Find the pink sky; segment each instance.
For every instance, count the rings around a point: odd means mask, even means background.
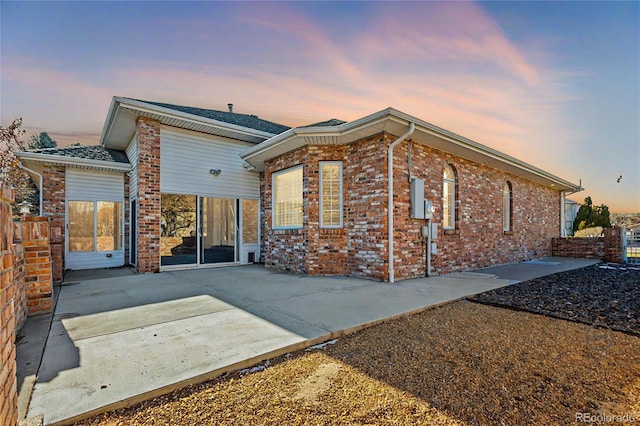
[[[566,125],[572,104],[581,102],[581,94],[572,89],[575,82],[589,77],[590,70],[577,66],[558,66],[561,51],[554,48],[557,36],[542,32],[512,41],[495,17],[476,3],[408,3],[404,5],[372,3],[363,29],[350,28],[338,37],[336,29],[297,3],[239,3],[228,7],[226,18],[213,27],[209,17],[151,16],[151,24],[168,29],[166,47],[165,54],[147,53],[143,47],[112,55],[113,63],[91,69],[67,66],[63,57],[43,58],[26,53],[2,57],[2,123],[21,115],[29,132],[45,130],[63,146],[74,142],[96,145],[112,96],[122,96],[222,110],[234,102],[236,112],[252,114],[290,126],[302,125],[331,118],[353,120],[390,106],[514,156],[576,183],[581,177],[587,190],[574,197],[578,201],[590,194],[597,204],[606,203],[615,211],[640,211],[640,174],[632,162],[610,163],[611,170],[592,173],[579,158],[588,129]],[[611,186],[619,174],[626,174],[622,185]],[[181,44],[180,37],[188,38],[189,44]],[[185,60],[192,53],[194,61]]]

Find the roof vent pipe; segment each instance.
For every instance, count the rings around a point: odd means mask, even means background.
[[[232,113],[233,111],[233,105],[232,103],[228,103],[228,112]]]

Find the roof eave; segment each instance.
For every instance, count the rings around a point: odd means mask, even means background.
[[[63,156],[21,151],[15,151],[14,154],[21,160],[34,161],[44,163],[49,163],[59,165],[82,167],[98,169],[105,169],[114,171],[127,172],[131,170],[131,165],[127,163],[99,160]]]
[[[252,165],[258,171],[264,171],[264,161],[270,159],[266,153],[298,137],[299,139],[292,147],[296,149],[308,144],[304,139],[310,135],[334,137],[340,139],[341,145],[353,142],[348,135],[368,126],[372,126],[386,120],[407,125],[412,122],[416,125],[416,129],[461,147],[514,168],[523,172],[523,174],[537,177],[558,191],[576,191],[582,189],[579,185],[574,184],[536,167],[501,152],[412,116],[390,107],[357,120],[336,126],[294,128],[273,137],[249,149],[241,154],[241,158]]]
[[[209,126],[234,133],[241,140],[245,139],[250,142],[261,141],[268,139],[274,136],[275,134],[242,126],[204,117],[197,115],[160,106],[124,97],[113,97],[112,101],[103,130],[100,141],[101,145],[106,146],[116,119],[118,111],[122,108],[137,113],[156,115],[163,116],[187,123]]]

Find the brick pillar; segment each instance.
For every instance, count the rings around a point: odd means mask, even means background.
[[[606,228],[603,230],[604,236],[604,260],[607,262],[619,263],[623,263],[623,257],[622,246],[623,234],[622,236],[623,229],[619,227],[612,228]]]
[[[23,221],[23,241],[25,261],[24,270],[25,280],[27,287],[27,307],[29,315],[34,315],[47,313],[51,312],[52,306],[52,299],[53,285],[51,261],[51,252],[49,242],[49,219],[44,217],[26,217]]]
[[[160,226],[161,214],[160,191],[160,126],[158,121],[139,116],[137,123],[137,131],[136,136],[138,143],[138,189],[137,199],[138,207],[137,215],[138,229],[138,252],[137,267],[139,273],[158,272],[160,267]]]
[[[13,256],[13,282],[15,287],[14,296],[14,300],[16,331],[20,330],[26,320],[27,314],[27,297],[24,267],[25,258],[24,253],[24,248],[22,243],[23,239],[23,229],[22,222],[18,219],[14,219],[12,252]]]
[[[13,256],[12,252],[13,236],[12,210],[11,205],[14,201],[14,194],[12,189],[2,183],[0,187],[0,425],[16,425],[18,420],[17,395],[15,332],[15,311],[14,298],[15,288],[13,278]]]
[[[50,218],[49,224],[51,232],[52,275],[53,281],[57,283],[61,282],[63,278],[64,264],[65,219],[65,166],[45,165],[42,172],[43,178],[42,190],[43,192],[43,215]]]

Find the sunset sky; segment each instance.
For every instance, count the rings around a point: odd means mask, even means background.
[[[317,2],[1,2],[0,122],[4,126],[20,116],[29,134],[46,130],[61,146],[76,142],[96,145],[113,95],[222,110],[231,102],[235,112],[253,114],[291,127],[327,119],[354,120],[390,106],[504,152],[578,184],[580,178],[586,190],[571,197],[580,202],[589,194],[596,204],[607,204],[613,212],[640,212],[640,2]]]

